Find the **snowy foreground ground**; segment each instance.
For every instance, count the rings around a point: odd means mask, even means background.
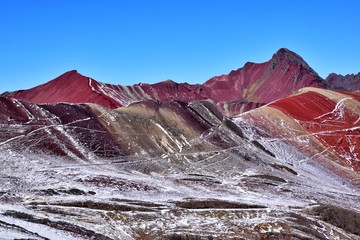
[[[360,193],[357,189],[310,160],[295,164],[284,160],[301,158],[300,153],[289,146],[277,145],[273,143],[269,147],[278,156],[282,150],[283,157],[276,160],[257,149],[244,149],[244,146],[234,147],[220,151],[199,152],[181,156],[164,155],[159,158],[131,157],[109,160],[96,159],[92,162],[62,158],[46,155],[18,154],[4,148],[0,157],[1,164],[0,209],[0,239],[261,239],[359,239],[359,212]],[[238,155],[240,150],[250,152],[247,161]]]

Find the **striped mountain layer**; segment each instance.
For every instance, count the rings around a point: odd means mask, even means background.
[[[236,121],[242,124],[248,124],[263,136],[266,136],[259,142],[272,148],[279,143],[287,142],[316,159],[324,159],[319,161],[333,162],[337,164],[333,167],[333,171],[337,171],[343,168],[337,165],[339,164],[343,166],[352,168],[355,172],[360,172],[360,92],[338,92],[316,88],[305,88],[300,90],[292,96],[276,101],[255,110],[239,115]],[[307,159],[296,159],[297,165],[309,160]],[[278,147],[281,153],[281,147]]]
[[[99,157],[108,158],[126,155],[133,155],[146,154],[150,156],[156,156],[173,152],[180,152],[196,139],[208,132],[212,135],[217,126],[208,119],[205,112],[212,113],[211,119],[230,124],[231,120],[223,117],[216,107],[206,101],[200,101],[189,104],[179,101],[174,101],[162,103],[149,100],[132,104],[127,107],[115,109],[111,109],[95,104],[47,104],[39,105],[10,98],[0,98],[1,105],[3,130],[8,132],[7,125],[13,129],[20,128],[19,134],[14,131],[2,134],[3,144],[9,144],[14,140],[26,139],[28,147],[42,150],[47,149],[61,155],[69,155],[85,159],[91,159],[93,154]],[[356,92],[350,93],[338,92],[316,88],[304,88],[292,96],[276,101],[252,111],[239,115],[238,119],[246,119],[252,126],[260,129],[270,136],[272,142],[278,139],[296,143],[298,148],[302,148],[310,154],[325,153],[335,156],[334,161],[353,168],[356,172],[360,171],[360,137],[360,94]]]

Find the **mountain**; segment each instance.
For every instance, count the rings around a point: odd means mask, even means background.
[[[360,90],[360,73],[356,74],[349,74],[345,75],[345,76],[333,73],[331,73],[326,79],[326,80],[333,89],[335,89],[345,91],[355,91]]]
[[[303,88],[294,95],[280,100],[275,101],[268,105],[250,112],[239,115],[238,121],[246,121],[254,128],[265,136],[271,136],[272,141],[271,146],[277,141],[282,142],[286,142],[307,153],[315,159],[323,158],[322,163],[329,165],[334,165],[330,161],[352,168],[355,172],[360,172],[360,130],[360,92],[348,93],[344,93],[315,88]],[[331,167],[334,172],[338,171],[340,167]]]
[[[168,80],[154,84],[136,84],[132,86],[124,86],[101,83],[90,78],[83,76],[75,71],[70,71],[47,83],[31,89],[9,93],[5,96],[37,103],[55,103],[59,102],[78,103],[96,103],[113,109],[118,107],[127,106],[132,103],[145,100],[166,101],[177,100],[188,102],[203,100],[207,100],[217,105],[218,109],[226,116],[232,116],[258,107],[277,99],[285,97],[297,90],[304,87],[325,87],[325,82],[317,74],[301,57],[287,49],[281,49],[267,62],[258,64],[254,63],[247,63],[244,67],[225,75],[212,78],[203,84],[198,84],[192,85],[185,83],[178,83]]]
[[[65,73],[45,84],[29,89],[3,94],[3,96],[24,100],[39,104],[44,103],[57,103],[61,102],[72,103],[95,103],[113,109],[124,106],[127,106],[132,103],[147,100],[167,101],[176,100],[192,101],[206,99],[199,94],[197,85],[181,84],[175,83],[174,81],[168,80],[154,84],[136,84],[132,86],[125,86],[101,83],[89,77],[85,77],[74,70]]]
[[[227,75],[215,77],[202,84],[189,85],[168,80],[154,84],[140,84],[125,86],[102,83],[73,71],[68,72],[49,82],[31,89],[2,94],[0,98],[0,177],[0,239],[201,239],[360,239],[359,223],[360,219],[360,93],[349,87],[357,84],[356,78],[344,81],[338,76],[325,82],[300,56],[286,49],[280,49],[267,63],[249,63]]]
[[[27,151],[35,153],[44,153],[70,157],[74,159],[90,161],[97,159],[111,159],[126,156],[141,155],[151,157],[155,157],[176,152],[182,152],[193,145],[189,143],[211,129],[215,123],[220,124],[222,120],[222,115],[206,102],[198,102],[190,105],[179,101],[167,102],[162,104],[152,101],[135,103],[125,108],[111,109],[95,104],[88,103],[84,104],[67,104],[63,103],[53,104],[43,104],[39,105],[24,101],[14,99],[0,98],[1,112],[2,135],[0,139],[7,148],[13,151]],[[203,149],[202,145],[207,145],[199,140],[196,144],[198,150]],[[227,134],[223,134],[228,138]]]
[[[297,90],[304,87],[324,87],[324,83],[314,70],[310,68],[306,62],[298,55],[286,49],[281,49],[273,55],[272,59],[267,62],[259,64],[247,62],[243,68],[230,72],[230,74],[212,78],[205,83],[204,87],[207,91],[207,95],[218,102],[226,102],[240,99],[247,102],[264,103],[268,103],[277,99],[285,97]]]

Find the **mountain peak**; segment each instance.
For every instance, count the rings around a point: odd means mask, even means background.
[[[348,74],[344,75],[333,73],[329,74],[326,80],[331,89],[345,91],[355,91],[360,89],[360,72],[357,74]]]
[[[275,69],[278,65],[282,63],[286,63],[293,64],[299,66],[304,69],[311,75],[317,79],[317,81],[318,81],[322,82],[323,80],[305,61],[303,58],[294,52],[286,48],[280,48],[273,56],[271,60],[270,61],[272,70],[273,69]]]
[[[74,74],[79,72],[76,70],[71,70],[64,73],[65,74]]]
[[[295,63],[298,65],[301,65],[307,68],[311,68],[310,67],[304,60],[304,59],[294,52],[286,48],[280,48],[273,56],[271,60],[276,63],[281,61],[284,60]]]
[[[72,70],[68,71],[64,73],[53,80],[57,80],[58,78],[58,80],[71,79],[75,77],[75,76],[79,77],[83,77],[83,75],[82,75],[76,70]]]

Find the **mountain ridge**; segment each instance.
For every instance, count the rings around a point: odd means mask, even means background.
[[[54,103],[58,102],[81,103],[85,102],[96,103],[112,109],[125,106],[135,102],[146,100],[165,101],[178,100],[188,102],[206,100],[213,102],[223,114],[230,117],[287,96],[304,87],[316,87],[327,88],[326,82],[297,54],[285,48],[280,48],[269,61],[262,63],[247,63],[242,67],[227,74],[216,76],[200,84],[178,83],[172,80],[167,80],[152,84],[145,84],[141,83],[128,86],[102,83],[82,75],[75,70],[69,71],[46,83],[27,90],[22,90],[1,95],[37,103]]]
[[[326,81],[334,88],[339,90],[348,91],[353,91],[360,90],[360,72],[356,74],[348,74],[344,75],[333,73],[329,74],[326,78]]]

